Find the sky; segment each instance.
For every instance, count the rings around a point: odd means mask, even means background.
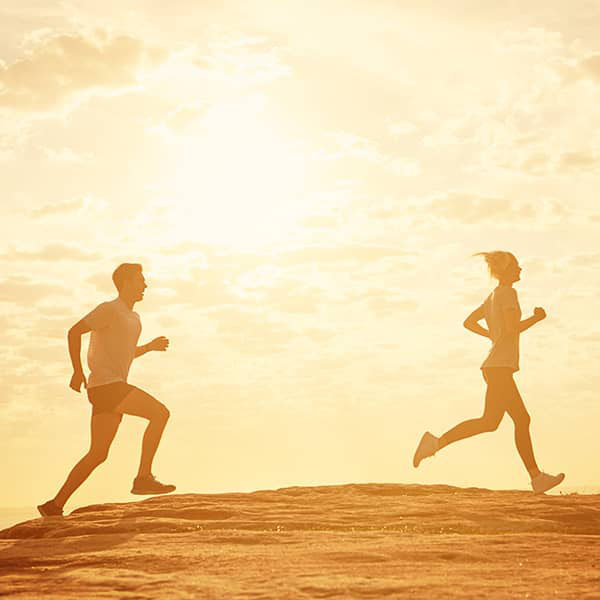
[[[515,377],[531,416],[534,450],[542,470],[567,473],[566,486],[600,486],[599,390],[600,326],[594,316],[600,289],[600,204],[600,5],[596,2],[490,2],[296,1],[48,2],[21,0],[0,7],[0,362],[1,506],[31,506],[52,497],[88,446],[90,404],[68,387],[71,371],[66,342],[66,330],[99,303],[116,297],[110,274],[120,262],[142,262],[149,287],[137,309],[143,321],[142,343],[162,334],[171,339],[168,353],[151,353],[134,361],[129,380],[166,403],[172,414],[153,468],[157,477],[184,492],[218,492],[354,482],[395,482],[526,489],[529,480],[513,445],[513,426],[507,416],[498,431],[455,444],[413,470],[412,455],[423,430],[439,435],[463,419],[481,415],[485,389],[479,368],[490,342],[463,329],[463,320],[495,286],[476,252],[499,249],[514,252],[524,269],[517,287],[524,318],[541,305],[549,317],[521,336],[521,370]],[[69,505],[128,500],[145,423],[125,417],[108,459],[75,495]]]

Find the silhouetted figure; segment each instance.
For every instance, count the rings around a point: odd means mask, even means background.
[[[137,476],[134,480],[131,492],[135,494],[154,494],[167,493],[175,490],[175,486],[163,484],[156,480],[151,471],[153,459],[169,416],[169,410],[153,396],[126,382],[132,360],[150,351],[165,351],[170,343],[166,337],[158,337],[145,345],[137,346],[141,330],[140,317],[133,309],[134,304],[142,300],[147,286],[140,264],[125,263],[116,268],[112,277],[119,296],[114,300],[102,303],[72,327],[68,333],[69,351],[74,371],[70,383],[72,389],[80,393],[82,383],[87,389],[88,397],[92,406],[90,450],[75,466],[55,498],[37,507],[42,516],[61,516],[64,504],[97,467],[107,458],[108,452],[124,414],[142,417],[149,421],[143,437],[141,459]],[[91,336],[88,353],[89,381],[86,380],[81,363],[81,335],[91,331]]]
[[[513,283],[520,280],[521,267],[512,253],[499,251],[478,254],[485,258],[491,275],[498,280],[498,285],[481,305],[466,318],[464,326],[475,333],[491,339],[492,347],[481,368],[487,387],[483,417],[464,421],[437,438],[428,431],[423,435],[413,458],[414,467],[418,467],[422,459],[429,457],[448,444],[482,433],[496,430],[506,411],[512,417],[515,428],[515,443],[520,456],[531,478],[531,483],[534,493],[542,493],[561,483],[564,478],[563,472],[554,476],[540,471],[534,457],[529,427],[530,418],[513,378],[513,373],[519,369],[519,337],[521,333],[545,318],[546,314],[542,308],[536,307],[531,317],[521,321],[521,310]],[[485,319],[487,330],[478,323]]]

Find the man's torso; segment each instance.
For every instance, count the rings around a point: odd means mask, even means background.
[[[94,387],[120,381],[126,382],[129,370],[134,357],[137,344],[141,331],[141,321],[139,315],[129,308],[121,299],[117,299],[100,305],[84,318],[92,328],[88,354],[88,364],[90,371],[88,382],[88,387]]]

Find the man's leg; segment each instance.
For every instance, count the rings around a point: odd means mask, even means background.
[[[141,457],[137,477],[141,479],[150,477],[152,473],[152,463],[170,414],[168,410],[163,404],[147,393],[134,387],[116,408],[116,412],[146,418],[149,422],[143,437]]]
[[[53,500],[55,505],[61,509],[70,497],[90,475],[95,468],[105,461],[121,420],[121,415],[113,413],[103,413],[92,416],[91,423],[91,440],[89,452],[75,465],[61,489]]]

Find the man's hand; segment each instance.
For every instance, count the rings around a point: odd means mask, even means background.
[[[148,349],[152,351],[166,351],[169,345],[169,341],[165,336],[161,336],[154,339],[147,344]]]
[[[546,318],[546,313],[544,309],[540,307],[536,307],[534,310],[533,316],[539,321],[540,321]]]
[[[80,392],[81,385],[83,384],[86,389],[87,387],[87,382],[84,373],[81,371],[75,371],[72,376],[69,386],[72,389],[77,392]]]

